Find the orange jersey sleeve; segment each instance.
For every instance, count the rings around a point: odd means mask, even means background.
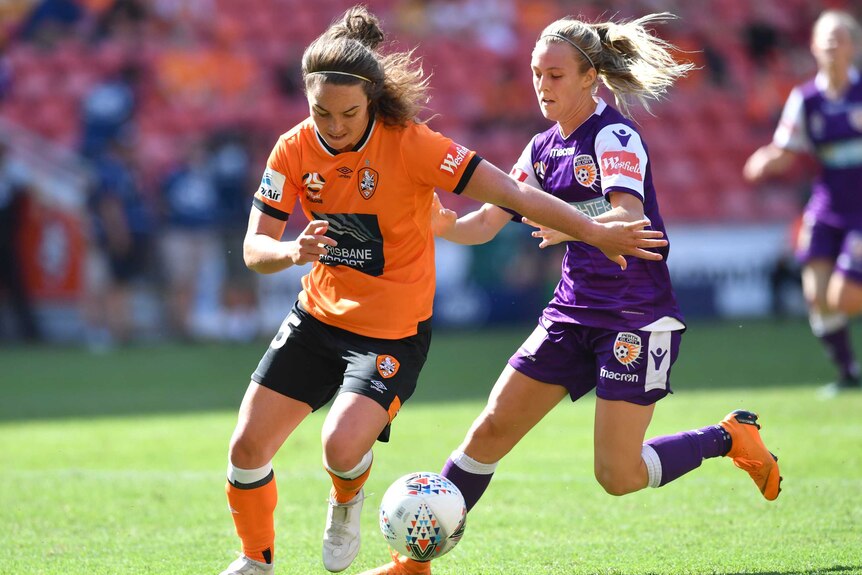
[[[254,206],[265,213],[283,221],[287,220],[293,209],[300,191],[299,181],[294,175],[299,165],[300,147],[300,140],[298,127],[281,136],[271,152],[258,189],[254,196]]]
[[[460,193],[468,181],[479,159],[473,151],[432,130],[426,124],[413,124],[404,132],[402,154],[406,164],[410,166],[410,174],[419,185],[441,188],[449,192]]]

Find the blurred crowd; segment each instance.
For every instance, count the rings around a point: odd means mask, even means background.
[[[146,332],[187,340],[252,338],[281,320],[280,310],[261,313],[265,299],[285,288],[278,280],[255,278],[243,268],[240,246],[252,194],[277,136],[308,114],[298,69],[303,48],[352,2],[342,0],[8,0],[0,3],[0,321],[0,338],[19,337],[35,342],[44,336],[36,309],[79,300],[87,342],[96,349],[138,339]],[[680,56],[702,67],[653,108],[654,116],[638,109],[636,118],[646,132],[667,222],[747,222],[788,220],[796,215],[805,193],[803,186],[779,182],[756,190],[742,182],[743,159],[770,135],[789,89],[813,73],[815,65],[808,51],[810,25],[824,8],[842,8],[862,17],[862,7],[850,0],[582,0],[381,0],[370,3],[399,47],[415,47],[432,79],[431,124],[501,166],[511,165],[533,134],[548,127],[535,106],[528,60],[537,34],[547,23],[570,12],[593,19],[669,11],[680,17],[656,32],[681,47]],[[441,245],[439,256],[452,265],[441,266],[439,315],[457,322],[466,318],[504,321],[533,316],[550,291],[549,280],[558,274],[559,251],[537,252],[527,230],[512,226],[491,245],[469,249]],[[74,273],[67,291],[40,282],[27,257],[45,258],[51,250],[14,244],[41,241],[65,232],[68,243],[80,242],[80,277]],[[462,199],[442,198],[454,209],[469,207]],[[290,223],[289,234],[301,226],[301,217]],[[71,174],[81,176],[81,185],[69,185]],[[27,226],[41,226],[37,239]]]

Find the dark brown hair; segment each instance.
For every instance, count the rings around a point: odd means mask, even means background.
[[[368,11],[365,6],[358,5],[349,9],[306,48],[302,60],[302,75],[306,91],[318,81],[340,85],[362,84],[370,103],[370,112],[378,117],[387,125],[404,125],[410,121],[416,121],[416,117],[428,101],[428,84],[418,58],[413,57],[413,51],[397,52],[384,55],[377,50],[385,38],[378,18]]]

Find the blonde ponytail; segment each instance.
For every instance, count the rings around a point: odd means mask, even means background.
[[[668,12],[647,15],[631,21],[594,23],[588,23],[569,17],[553,22],[542,32],[540,39],[548,42],[557,41],[560,36],[584,54],[582,73],[592,66],[596,68],[598,78],[614,95],[617,106],[624,115],[629,116],[632,100],[636,100],[649,112],[649,100],[660,100],[676,80],[688,74],[695,66],[689,62],[677,62],[671,54],[677,47],[651,33],[646,26],[667,21],[676,17]]]

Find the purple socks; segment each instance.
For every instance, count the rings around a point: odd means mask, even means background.
[[[446,462],[440,474],[454,483],[460,490],[465,500],[466,507],[469,512],[475,504],[481,497],[491,481],[497,463],[485,464],[476,461],[460,451],[454,451]]]
[[[829,357],[838,368],[841,380],[850,380],[859,378],[859,367],[856,362],[850,342],[849,330],[846,324],[842,327],[834,331],[827,333],[818,336],[825,348]]]
[[[703,459],[723,456],[730,450],[731,442],[730,436],[719,424],[703,428],[650,439],[644,445],[642,456],[647,466],[650,487],[662,486],[700,466]]]

